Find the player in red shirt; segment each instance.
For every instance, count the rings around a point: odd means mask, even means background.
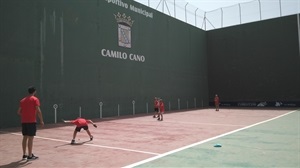
[[[154,113],[153,118],[156,118],[156,114],[157,115],[159,111],[158,107],[159,105],[159,101],[157,97],[155,97],[154,100]]]
[[[159,121],[163,121],[163,115],[165,110],[164,105],[164,103],[162,99],[160,99],[159,102],[159,108],[158,119]]]
[[[75,125],[76,125],[76,127],[73,134],[73,138],[71,142],[71,144],[74,144],[75,143],[75,139],[78,131],[79,132],[80,132],[82,128],[86,131],[89,136],[91,141],[93,140],[93,137],[90,132],[88,128],[88,124],[91,123],[96,129],[97,127],[97,125],[90,120],[87,120],[83,118],[78,117],[77,119],[73,120],[62,120],[66,123],[71,123]]]
[[[217,94],[216,93],[214,100],[216,111],[219,111],[219,108],[220,100]]]
[[[45,125],[44,124],[42,114],[40,107],[40,102],[39,100],[36,96],[35,98],[36,90],[34,86],[28,88],[28,91],[29,95],[23,98],[20,102],[20,104],[17,113],[21,116],[22,132],[23,138],[22,143],[23,155],[23,159],[31,160],[38,159],[38,157],[33,155],[32,151],[33,147],[33,141],[34,137],[36,134],[36,115],[38,115],[41,126]],[[26,155],[26,148],[28,148],[28,155]]]

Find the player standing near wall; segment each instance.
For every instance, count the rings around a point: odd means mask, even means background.
[[[163,121],[163,115],[165,110],[163,101],[161,98],[159,101],[159,106],[158,119],[159,121]]]
[[[216,111],[219,111],[219,108],[220,100],[217,94],[216,93],[214,100]]]
[[[17,113],[21,116],[22,130],[23,139],[22,142],[23,155],[23,159],[32,160],[38,159],[38,157],[33,155],[32,151],[33,149],[33,141],[34,137],[36,134],[36,114],[39,118],[39,119],[41,126],[45,126],[44,125],[42,114],[40,107],[40,103],[39,98],[35,97],[36,91],[35,87],[32,86],[28,88],[28,91],[29,95],[25,97],[20,101],[20,105],[18,110]],[[28,155],[26,155],[26,148],[28,148]]]
[[[156,118],[156,115],[158,115],[159,109],[158,110],[159,106],[158,108],[159,102],[159,101],[157,97],[155,97],[154,100],[154,113],[153,118]]]

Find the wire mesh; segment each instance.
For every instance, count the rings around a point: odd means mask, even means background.
[[[187,23],[191,25],[195,26],[204,30],[210,30],[225,27],[268,19],[300,13],[300,0],[255,0],[248,2],[238,4],[231,6],[220,8],[210,11],[205,11],[200,8],[193,5],[184,0],[135,0],[135,1],[150,7],[165,14]]]

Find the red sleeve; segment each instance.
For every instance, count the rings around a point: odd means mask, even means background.
[[[36,98],[35,101],[35,106],[40,106],[40,102],[38,98]]]
[[[76,124],[77,120],[72,120],[71,122],[72,124]]]

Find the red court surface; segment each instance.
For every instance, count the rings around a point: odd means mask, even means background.
[[[164,116],[164,121],[158,121],[150,115],[140,115],[115,118],[94,119],[93,121],[99,126],[95,128],[90,125],[90,130],[94,137],[94,141],[89,141],[88,135],[83,131],[77,134],[77,144],[71,145],[70,143],[75,126],[63,123],[47,125],[42,129],[38,130],[37,135],[34,140],[34,146],[33,153],[39,157],[39,160],[29,161],[21,161],[22,151],[21,144],[22,136],[19,128],[5,129],[0,130],[0,145],[1,155],[0,168],[23,167],[89,167],[124,167],[152,157],[161,155],[167,152],[223,134],[235,130],[279,116],[295,110],[296,109],[262,109],[255,108],[251,109],[222,109],[217,112],[212,109],[205,109],[167,113]]]

